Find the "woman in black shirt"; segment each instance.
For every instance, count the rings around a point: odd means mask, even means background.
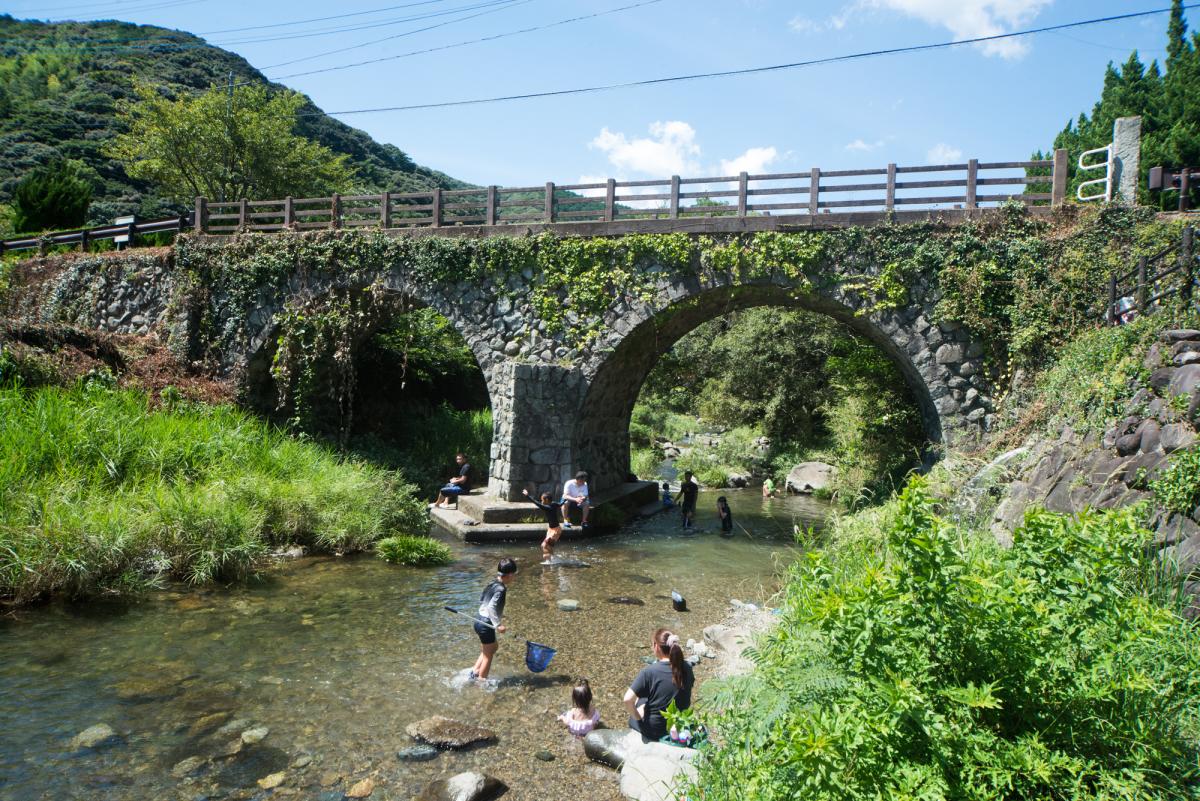
[[[667,725],[662,713],[673,700],[680,711],[690,708],[694,678],[692,667],[685,661],[678,637],[665,628],[659,628],[654,633],[652,644],[657,661],[641,670],[624,695],[624,702],[631,715],[629,723],[630,727],[640,732],[644,740],[657,741],[667,734]]]

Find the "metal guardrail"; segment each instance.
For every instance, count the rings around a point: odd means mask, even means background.
[[[111,225],[5,240],[0,240],[0,255],[6,252],[24,250],[37,250],[44,255],[50,247],[68,245],[77,245],[85,251],[92,242],[128,237],[125,241],[132,247],[135,243],[136,236],[164,232],[178,232],[192,229],[192,220],[190,214],[154,220]]]
[[[1109,300],[1105,317],[1108,325],[1116,325],[1131,321],[1135,317],[1149,312],[1171,297],[1178,296],[1187,301],[1191,301],[1200,272],[1199,255],[1195,249],[1195,228],[1190,225],[1183,229],[1178,244],[1174,244],[1153,255],[1140,257],[1132,269],[1122,274],[1113,274],[1109,280]]]

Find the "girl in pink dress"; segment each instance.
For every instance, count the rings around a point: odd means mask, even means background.
[[[592,702],[592,692],[587,678],[580,678],[572,691],[572,708],[558,717],[565,724],[571,734],[578,738],[582,738],[593,730],[599,722],[600,716],[598,709],[594,708]]]

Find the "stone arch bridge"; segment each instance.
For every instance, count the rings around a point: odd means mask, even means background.
[[[897,365],[919,407],[929,439],[949,446],[976,440],[991,422],[992,401],[982,362],[983,348],[956,322],[933,322],[939,292],[930,276],[887,277],[887,265],[852,247],[832,248],[821,232],[700,235],[648,234],[600,239],[552,236],[500,237],[397,236],[377,231],[324,231],[293,234],[183,237],[168,253],[130,252],[74,258],[54,280],[42,282],[37,308],[40,316],[119,332],[161,331],[180,355],[217,361],[227,372],[241,376],[251,397],[271,381],[270,367],[288,309],[318,308],[333,297],[356,309],[425,305],[444,315],[466,339],[486,379],[495,421],[487,492],[503,500],[519,500],[522,488],[552,489],[580,468],[591,472],[595,492],[623,483],[629,471],[628,425],[640,387],[660,355],[697,325],[733,310],[766,305],[794,307],[829,315],[873,342]],[[386,314],[363,313],[353,336],[361,339],[386,320]],[[936,223],[896,229],[906,236],[937,236]],[[890,280],[886,295],[902,301],[882,305],[880,282]]]

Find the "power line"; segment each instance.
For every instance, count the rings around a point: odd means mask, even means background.
[[[435,29],[505,10],[534,1],[532,0],[504,0],[508,3],[498,8],[486,9],[475,14],[413,30],[354,45],[322,52],[263,67],[259,69],[267,70],[311,60],[327,56],[349,51]]]
[[[103,13],[103,10],[123,11],[130,10],[143,10],[137,4],[140,0],[131,0],[131,2],[110,2],[65,5],[59,6],[38,6],[28,11],[23,11],[19,9],[14,10],[15,14],[38,13],[46,11],[61,11],[82,10],[88,12],[96,12]],[[185,0],[185,2],[198,2],[201,0]],[[182,3],[170,3],[174,4],[184,4]]]
[[[467,11],[511,5],[520,0],[487,0],[476,4],[386,20],[317,30],[288,33],[282,33],[278,35],[265,35],[258,38],[233,39],[216,42],[223,46],[271,42],[314,37],[386,27],[399,24],[452,15]]]
[[[938,43],[883,49],[783,64],[642,80],[586,87],[483,98],[342,111],[318,112],[331,116],[443,108],[592,93],[705,79],[758,74],[905,53],[919,52],[1001,40],[1085,26],[1138,18],[1170,12],[1168,8],[1091,19],[1013,32]],[[1200,7],[1200,3],[1192,3],[1181,6],[1185,9]],[[313,116],[311,111],[302,116]]]
[[[474,44],[489,42],[521,34],[540,31],[567,24],[634,9],[662,2],[664,0],[643,0],[645,1],[582,16],[559,20],[555,22],[497,34],[485,37],[378,58],[280,76],[270,80],[280,80],[348,69],[356,67],[452,49]]]
[[[280,27],[332,20],[365,15],[400,9],[446,2],[448,0],[423,0],[417,2],[337,15],[261,25],[201,32],[196,35],[204,36],[225,33],[231,33]]]

